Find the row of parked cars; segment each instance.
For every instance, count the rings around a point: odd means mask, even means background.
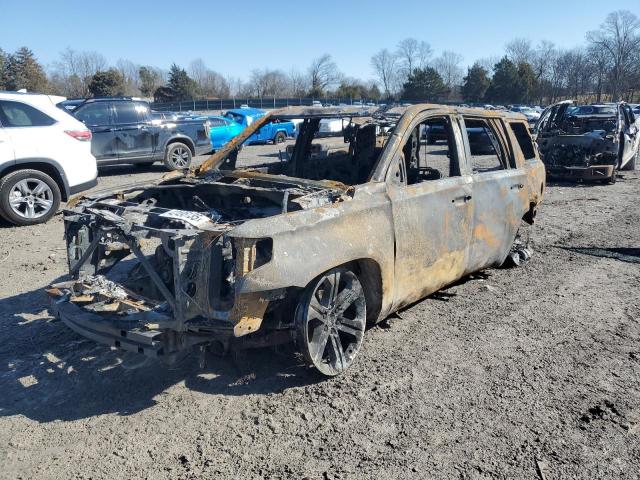
[[[75,194],[97,185],[98,165],[128,164],[143,165],[161,162],[170,170],[190,167],[193,157],[219,149],[249,125],[265,114],[262,110],[245,108],[231,110],[220,116],[179,115],[152,111],[146,102],[133,98],[102,98],[67,101],[63,97],[17,92],[0,92],[0,217],[16,225],[29,225],[45,222],[54,215],[62,201],[66,201]],[[253,135],[249,143],[284,142],[286,138],[295,136],[295,123],[282,121],[268,124]]]
[[[13,92],[0,92],[0,216],[17,225],[29,225],[46,221],[55,213],[62,201],[97,184],[97,165],[128,164],[145,165],[161,161],[170,170],[190,167],[193,156],[218,150],[245,129],[266,116],[264,111],[246,106],[215,116],[152,111],[146,102],[133,98],[101,98],[67,102],[63,97]],[[631,104],[575,105],[571,102],[562,102],[539,113],[540,108],[512,105],[508,110],[525,115],[532,128],[549,174],[580,179],[600,179],[611,182],[615,181],[617,169],[634,169],[640,147],[640,106]],[[247,145],[270,142],[278,144],[298,135],[299,119],[274,118],[257,129],[243,144]],[[328,117],[320,120],[317,136],[343,135],[345,119]],[[469,128],[469,138],[475,152],[490,150],[492,146],[484,132]],[[421,133],[427,144],[435,144],[445,133],[443,126],[433,124]],[[507,110],[487,105],[477,105],[486,110]]]

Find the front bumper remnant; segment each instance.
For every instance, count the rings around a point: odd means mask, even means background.
[[[583,180],[587,181],[598,180],[605,180],[611,178],[614,174],[614,165],[592,165],[594,166],[582,167],[578,166],[564,167],[547,167],[547,174],[549,178],[573,180]]]

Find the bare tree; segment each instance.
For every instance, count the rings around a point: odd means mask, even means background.
[[[191,78],[195,81],[198,86],[199,91],[202,96],[209,98],[225,98],[229,96],[231,87],[228,81],[219,73],[213,70],[209,69],[201,58],[197,58],[189,64],[188,72]]]
[[[421,41],[418,47],[418,55],[417,53],[418,61],[418,66],[423,69],[427,67],[431,58],[433,54],[433,51],[429,43],[425,42],[426,41]]]
[[[306,94],[309,89],[309,78],[304,74],[293,68],[289,73],[288,77],[289,87],[289,95],[292,95],[294,97],[301,97],[306,96]]]
[[[434,62],[434,67],[450,90],[453,91],[455,86],[460,85],[464,74],[463,70],[460,65],[463,59],[463,58],[460,54],[450,51],[444,51]]]
[[[515,64],[526,63],[532,64],[534,55],[534,51],[532,47],[530,39],[520,38],[515,38],[507,44],[505,48],[507,57]]]
[[[588,32],[587,39],[593,48],[600,49],[607,53],[611,61],[611,93],[614,101],[619,100],[629,82],[635,67],[634,58],[640,46],[640,21],[637,16],[627,10],[620,10],[609,14],[604,22],[597,31]]]
[[[397,57],[387,49],[382,49],[371,58],[371,65],[383,88],[385,96],[388,97],[395,93],[396,80],[397,74]]]
[[[282,71],[266,69],[262,70],[258,69],[254,69],[251,73],[249,83],[251,87],[253,95],[261,98],[266,97],[281,97],[286,94],[288,87],[288,78]]]
[[[91,79],[96,72],[106,70],[107,66],[107,62],[104,56],[94,51],[79,52],[70,48],[68,48],[60,54],[60,60],[54,63],[54,73],[62,83],[64,88],[63,95],[70,97],[85,97],[89,95],[88,87]]]
[[[189,76],[198,84],[201,89],[204,85],[207,75],[207,68],[204,62],[201,58],[197,58],[190,63],[188,69]]]
[[[484,57],[479,59],[474,62],[487,71],[489,76],[493,75],[494,66],[500,61],[500,57],[496,56],[491,56],[489,57]]]
[[[129,60],[123,59],[119,59],[116,65],[117,70],[120,72],[124,79],[125,85],[125,94],[133,96],[141,94],[140,87],[140,78],[139,74],[140,66],[135,64]]]
[[[311,92],[312,96],[321,96],[330,88],[338,84],[342,76],[330,54],[325,54],[313,60],[308,70]]]
[[[419,53],[420,43],[414,38],[407,38],[399,42],[396,54],[402,66],[406,71],[407,76],[412,74],[414,69],[416,68],[419,61]]]
[[[595,45],[589,45],[587,51],[588,57],[595,80],[594,86],[596,95],[596,102],[601,102],[607,82],[607,78],[611,70],[611,58],[605,50]]]

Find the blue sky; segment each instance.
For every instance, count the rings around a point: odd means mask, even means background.
[[[23,45],[29,46],[44,65],[50,65],[66,47],[101,52],[111,64],[122,58],[167,69],[173,61],[185,67],[195,58],[202,58],[208,66],[226,75],[246,77],[253,68],[305,69],[311,59],[325,53],[331,54],[342,72],[350,76],[371,78],[370,56],[383,47],[394,49],[400,39],[412,37],[429,42],[437,54],[446,48],[462,54],[467,65],[477,58],[501,55],[506,43],[514,37],[528,37],[535,41],[547,39],[565,48],[583,44],[585,32],[597,28],[610,11],[627,8],[640,17],[640,0],[580,1],[576,0],[490,1],[429,1],[425,0],[373,1],[298,1],[246,0],[239,2],[143,0],[90,2],[86,1],[21,0],[0,0],[0,48],[10,52]]]

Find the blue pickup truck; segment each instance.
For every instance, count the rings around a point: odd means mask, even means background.
[[[275,144],[284,142],[287,137],[295,137],[296,133],[295,123],[288,121],[280,121],[276,120],[264,126],[252,135],[245,143],[245,145],[272,142]],[[263,110],[252,108],[241,108],[227,111],[224,115],[224,117],[235,122],[245,128],[250,125],[256,120],[266,114]]]

